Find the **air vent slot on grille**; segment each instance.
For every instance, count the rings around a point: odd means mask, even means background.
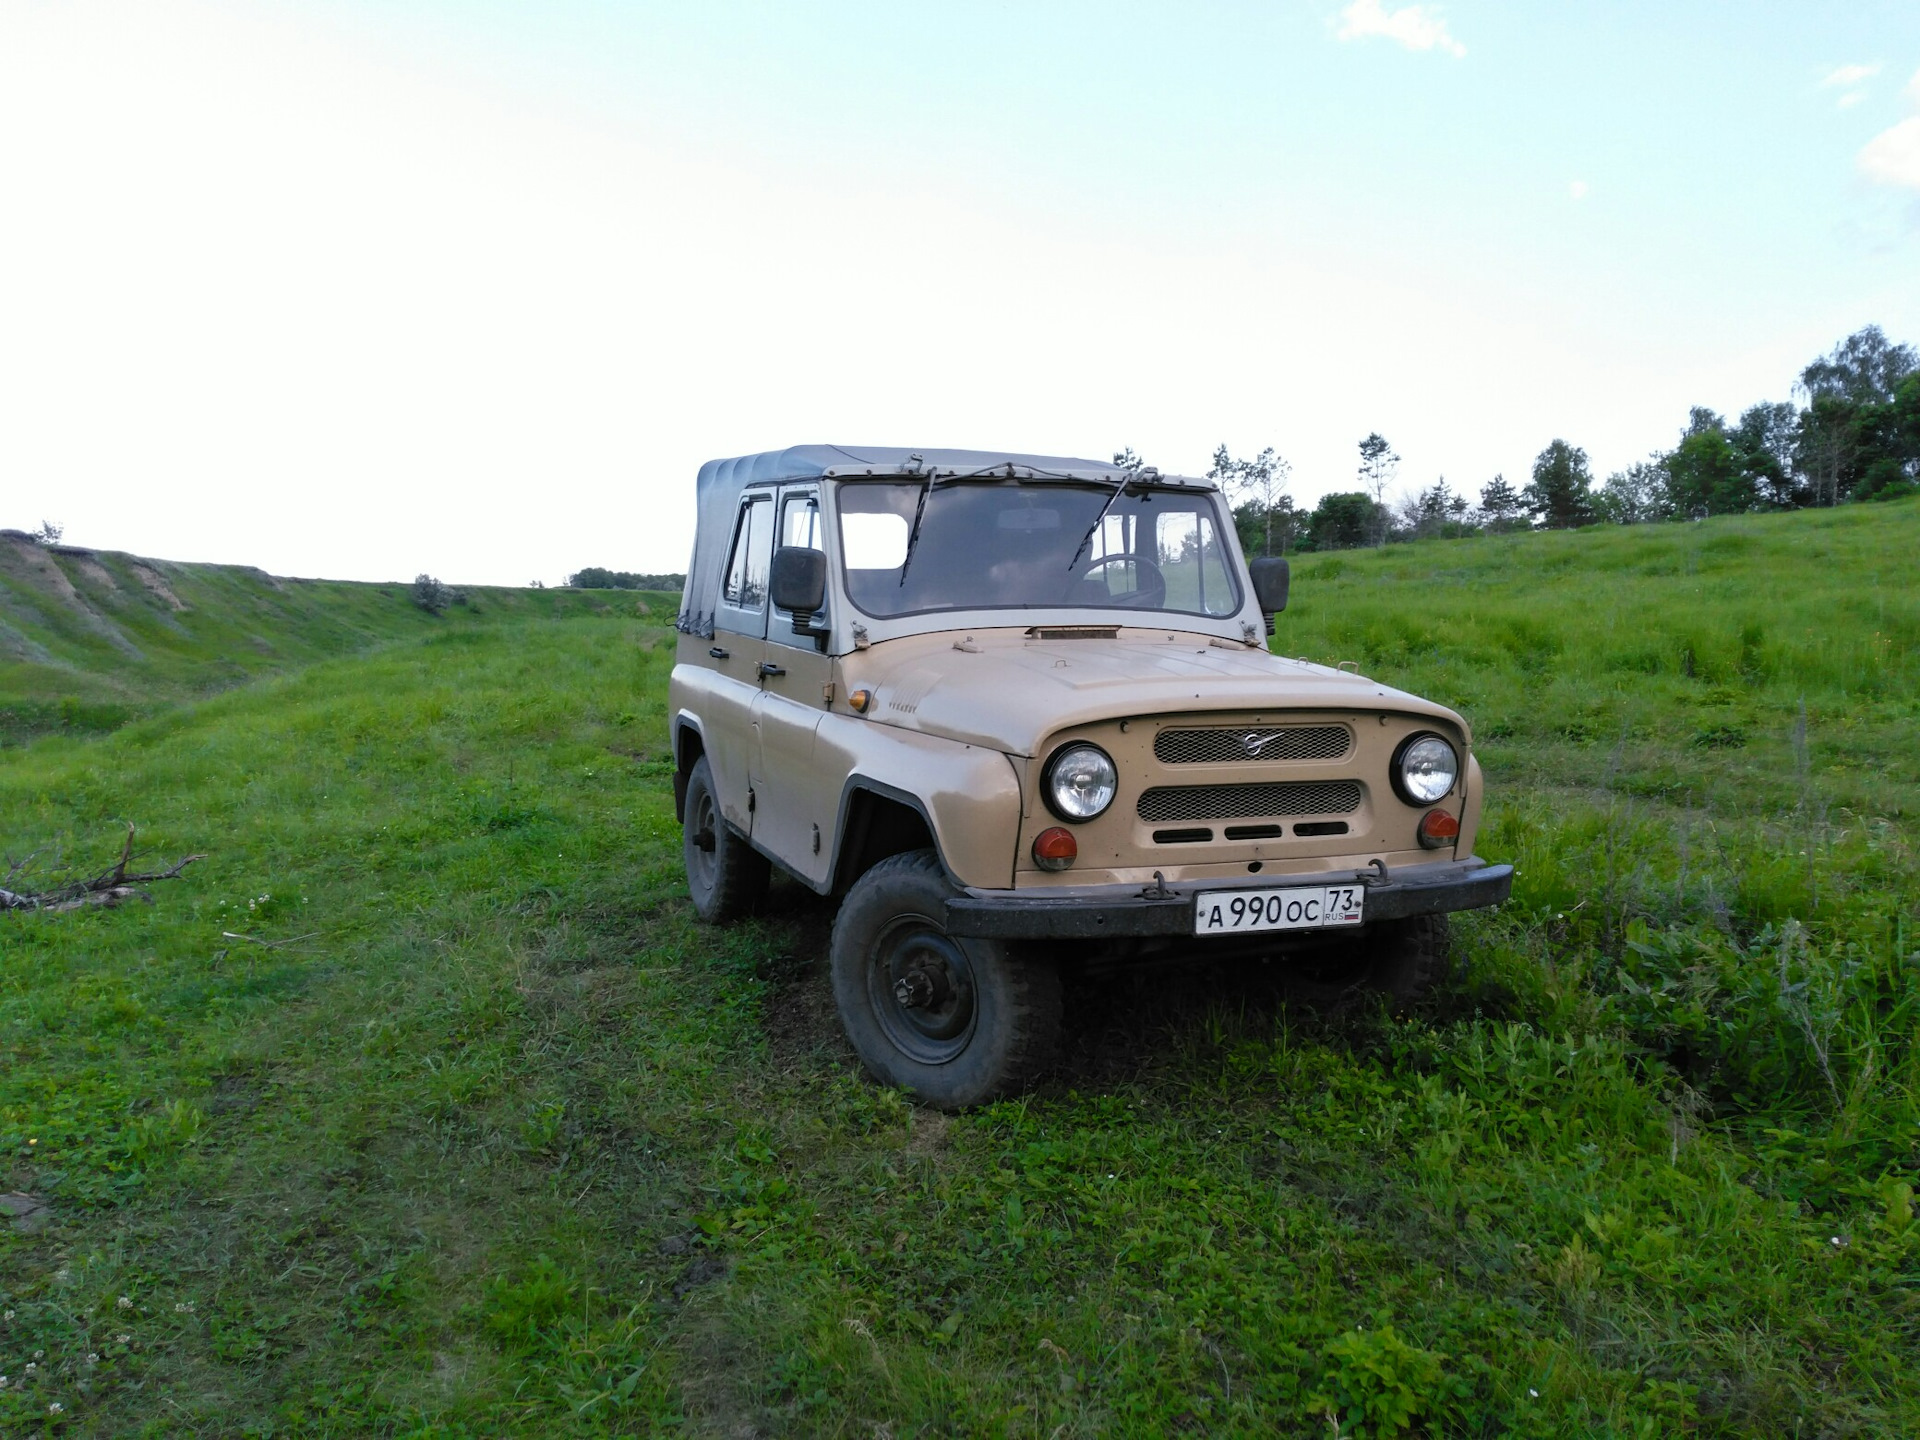
[[[1346,725],[1303,726],[1250,726],[1227,728],[1170,728],[1161,730],[1154,739],[1154,755],[1163,764],[1330,760],[1347,755],[1352,738]]]
[[[1350,814],[1359,808],[1363,794],[1359,782],[1351,780],[1330,781],[1297,781],[1191,786],[1154,787],[1143,792],[1137,803],[1138,818],[1151,824],[1229,819]]]
[[[1210,842],[1213,838],[1212,828],[1198,827],[1194,828],[1162,829],[1155,830],[1152,837],[1155,844],[1181,844]]]

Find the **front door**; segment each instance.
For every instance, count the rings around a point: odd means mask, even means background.
[[[711,678],[709,693],[703,703],[703,736],[723,815],[737,830],[752,834],[757,804],[750,791],[750,772],[754,748],[753,712],[760,690],[760,668],[767,624],[768,584],[774,532],[774,491],[748,491],[741,500],[721,593],[714,614],[714,633],[706,649]]]
[[[754,844],[811,882],[825,883],[842,777],[815,773],[814,739],[828,703],[824,689],[832,677],[832,659],[820,650],[814,637],[794,634],[792,612],[772,609],[760,664],[761,688],[754,710],[757,753],[752,769],[756,805]],[[776,545],[823,549],[818,491],[812,487],[787,487],[780,494]],[[823,612],[813,622],[824,627],[829,617]]]

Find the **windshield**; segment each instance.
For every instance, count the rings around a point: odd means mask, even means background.
[[[838,490],[839,524],[849,599],[870,617],[887,618],[935,611],[1004,608],[1105,608],[1221,617],[1234,614],[1241,605],[1237,582],[1223,546],[1218,509],[1212,494],[1140,485],[1118,494],[1109,486],[963,481],[934,486],[915,481],[844,482]]]

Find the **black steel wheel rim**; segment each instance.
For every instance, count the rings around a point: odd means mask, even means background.
[[[926,916],[911,915],[898,918],[884,930],[872,950],[867,968],[869,1002],[882,1030],[897,1050],[918,1064],[946,1064],[961,1055],[971,1042],[977,1023],[977,991],[971,966],[963,946]]]

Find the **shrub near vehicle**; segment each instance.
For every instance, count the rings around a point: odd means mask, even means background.
[[[765,891],[773,864],[816,891],[841,897],[829,955],[835,999],[848,1035],[870,1072],[936,1106],[969,1106],[1018,1088],[1046,1062],[1060,1021],[1060,965],[1091,953],[1122,960],[1237,950],[1284,957],[1301,985],[1331,1001],[1372,988],[1406,1001],[1433,985],[1447,964],[1445,914],[1506,899],[1512,870],[1472,855],[1482,798],[1467,725],[1451,710],[1353,674],[1269,654],[1266,638],[1287,597],[1285,560],[1243,560],[1224,498],[1211,483],[1074,459],[983,452],[803,447],[706,464],[698,477],[698,530],[682,602],[669,705],[689,889],[700,917],[719,922],[747,912]]]

